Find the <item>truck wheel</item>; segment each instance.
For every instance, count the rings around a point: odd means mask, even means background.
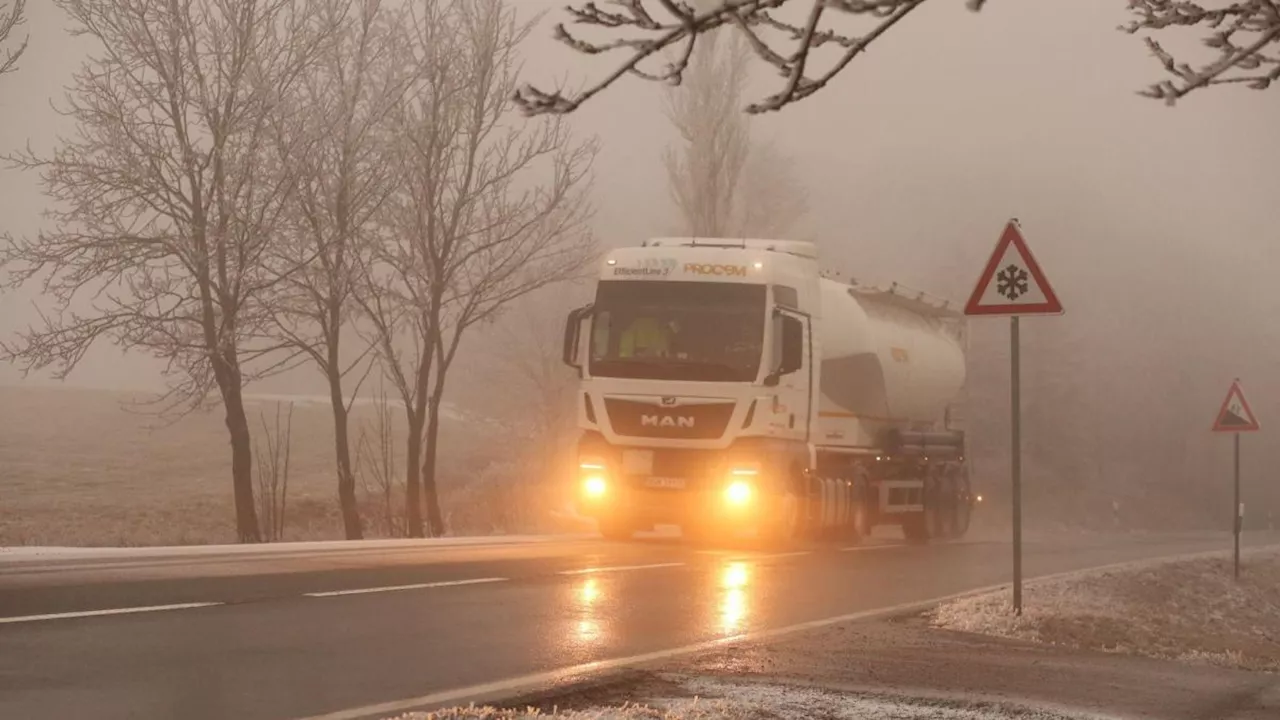
[[[901,526],[905,539],[912,544],[928,544],[930,537],[929,528],[929,524],[927,520],[927,513],[919,513],[903,519]]]
[[[869,499],[865,483],[861,480],[856,480],[850,489],[852,500],[850,523],[841,528],[840,540],[856,544],[861,543],[871,532]]]
[[[700,546],[709,546],[714,544],[716,539],[714,529],[709,523],[701,522],[691,522],[680,526],[682,538],[685,542]]]
[[[904,518],[902,522],[902,531],[908,542],[915,544],[926,544],[932,539],[940,537],[939,484],[930,479],[926,478],[924,484],[922,502],[923,510]]]
[[[762,526],[761,539],[770,544],[786,544],[799,539],[802,523],[801,516],[802,510],[799,498],[793,492],[787,492],[781,496],[779,500],[780,505],[778,514]]]
[[[931,536],[940,539],[949,539],[954,537],[955,519],[957,503],[957,487],[952,477],[945,477],[938,480],[934,486],[934,492],[932,498],[932,509],[926,507],[926,513],[931,519]]]
[[[600,518],[598,521],[598,528],[600,533],[605,539],[615,541],[623,541],[632,539],[636,530],[635,525],[624,519],[616,518]]]
[[[973,504],[971,489],[967,478],[962,477],[958,480],[953,519],[952,538],[959,539],[965,536],[970,526],[972,518]]]

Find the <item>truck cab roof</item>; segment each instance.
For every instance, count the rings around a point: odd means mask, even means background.
[[[797,240],[746,238],[708,238],[686,237],[663,237],[645,240],[640,247],[694,247],[746,249],[787,254],[814,260],[818,260],[818,251],[814,242]]]

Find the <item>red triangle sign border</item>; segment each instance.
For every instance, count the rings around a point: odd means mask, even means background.
[[[1010,220],[1006,226],[973,290],[964,310],[965,315],[1063,314],[1064,309],[1041,268],[1027,245],[1016,220]],[[1000,263],[1011,243],[1025,262],[1027,269],[1045,297],[1045,302],[1033,304],[1020,304],[1014,303],[994,305],[982,305],[982,298],[997,272]]]
[[[1245,397],[1238,379],[1232,385],[1216,417],[1212,430],[1214,432],[1251,432],[1260,430],[1260,424]],[[1229,407],[1233,398],[1238,398],[1245,417],[1240,417],[1230,412]],[[1232,417],[1237,418],[1245,424],[1229,424],[1225,421]]]

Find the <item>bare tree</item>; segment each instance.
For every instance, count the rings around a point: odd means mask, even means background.
[[[8,2],[0,3],[0,76],[16,70],[18,61],[26,50],[29,39],[24,37],[15,49],[6,47],[12,33],[17,27],[25,22],[24,12],[26,0],[14,0],[11,6]]]
[[[668,148],[664,158],[669,192],[681,216],[684,233],[700,237],[742,237],[750,235],[765,236],[787,232],[808,210],[799,180],[790,171],[790,164],[774,147],[753,142],[749,118],[738,110],[747,85],[750,50],[744,33],[712,34],[697,45],[682,84],[667,90],[663,109],[681,138],[675,146]],[[710,5],[709,0],[702,0],[700,7]]]
[[[529,512],[546,507],[548,479],[556,476],[573,449],[577,426],[576,410],[578,377],[562,363],[559,331],[567,307],[563,300],[564,293],[557,290],[556,296],[543,295],[534,302],[522,302],[519,308],[500,321],[492,341],[498,374],[511,380],[504,384],[503,392],[511,403],[510,416],[517,419],[515,434],[524,440],[518,454],[520,471],[510,492],[515,520],[526,528],[530,523]]]
[[[782,89],[745,108],[748,113],[775,111],[820,91],[868,47],[925,4],[926,0],[721,0],[713,7],[701,10],[685,2],[666,0],[624,0],[619,11],[604,10],[594,1],[566,7],[574,23],[604,30],[616,36],[619,29],[632,34],[595,42],[570,33],[563,23],[554,26],[555,38],[587,56],[619,51],[628,57],[600,81],[572,97],[528,85],[521,87],[516,99],[527,114],[569,113],[628,74],[673,85],[681,83],[697,44],[713,32],[731,25],[745,33],[755,54],[783,76]],[[1222,83],[1245,83],[1256,89],[1266,89],[1280,77],[1280,3],[1276,0],[1242,0],[1212,9],[1188,0],[1127,0],[1136,20],[1120,29],[1128,33],[1153,32],[1176,27],[1199,26],[1209,30],[1204,43],[1219,52],[1219,58],[1198,68],[1178,61],[1153,40],[1147,39],[1149,47],[1175,80],[1155,84],[1141,94],[1172,103],[1193,90]],[[823,25],[824,15],[872,19],[871,27],[861,35]],[[836,61],[815,72],[811,50],[833,47]],[[669,49],[678,50],[678,58],[655,71],[640,67]],[[778,14],[783,8],[808,8],[803,25],[785,21]],[[970,10],[981,10],[987,0],[965,0]]]
[[[739,204],[738,236],[777,237],[793,235],[809,210],[807,191],[800,173],[795,171],[793,159],[779,151],[771,142],[757,142],[752,145],[741,185],[738,190]]]
[[[664,111],[681,138],[678,146],[666,149],[664,160],[669,192],[684,222],[686,233],[700,237],[722,237],[736,234],[735,212],[740,206],[737,193],[750,150],[750,130],[747,119],[738,111],[737,104],[744,92],[748,76],[747,60],[750,52],[741,34],[715,34],[697,45],[686,80],[681,86],[669,88],[664,98]]]
[[[417,492],[419,481],[431,535],[445,532],[436,479],[441,411],[449,371],[463,337],[471,327],[495,317],[511,302],[537,289],[578,275],[595,253],[594,239],[585,227],[590,215],[586,186],[596,151],[595,141],[576,143],[560,119],[522,123],[510,102],[519,68],[518,49],[533,23],[520,23],[504,0],[457,3],[424,0],[414,4],[410,59],[421,72],[418,86],[399,112],[401,192],[394,200],[392,225],[378,272],[370,274],[381,291],[365,303],[390,375],[405,400],[408,424],[409,533],[421,533]],[[396,346],[399,336],[407,335],[408,350]]]
[[[268,542],[277,542],[283,539],[286,518],[292,442],[292,421],[294,404],[290,401],[284,424],[281,423],[281,403],[277,402],[273,425],[268,425],[265,414],[259,412],[262,429],[262,442],[265,446],[254,443],[259,509],[259,516],[262,522],[264,539]]]
[[[399,14],[385,9],[381,0],[323,0],[318,3],[325,25],[335,30],[330,42],[324,44],[315,67],[298,83],[288,104],[282,104],[274,120],[281,161],[296,170],[300,180],[288,209],[287,242],[283,243],[281,296],[274,302],[273,331],[280,334],[325,376],[332,408],[338,495],[346,539],[363,537],[351,451],[349,415],[360,385],[373,365],[369,347],[358,350],[353,358],[344,356],[343,335],[358,308],[352,298],[377,228],[378,214],[395,185],[387,123],[391,112],[409,87],[410,76],[397,53],[395,24]],[[349,375],[355,374],[354,386],[344,386]]]
[[[244,384],[272,367],[254,362],[279,348],[259,339],[265,322],[260,301],[278,279],[265,266],[293,180],[285,164],[270,162],[269,117],[311,61],[320,36],[300,0],[116,0],[55,0],[73,22],[76,34],[96,39],[100,51],[77,72],[61,113],[75,122],[77,132],[46,157],[29,151],[10,159],[19,167],[39,172],[45,192],[53,202],[46,215],[54,228],[31,239],[11,240],[0,254],[9,287],[37,280],[55,308],[14,342],[2,345],[3,356],[29,370],[50,367],[60,379],[72,371],[93,345],[103,340],[165,359],[172,387],[160,401],[169,408],[201,406],[215,386],[220,396],[230,440],[237,533],[244,543],[261,539],[253,497],[252,442],[243,399]]]
[[[356,467],[363,480],[367,494],[376,492],[382,511],[380,520],[387,537],[398,537],[404,534],[395,512],[397,488],[396,456],[392,410],[384,387],[380,387],[374,400],[375,418],[371,428],[368,423],[362,424],[357,445]]]

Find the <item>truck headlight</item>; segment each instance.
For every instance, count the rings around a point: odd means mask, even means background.
[[[593,498],[598,498],[604,496],[607,490],[607,483],[604,477],[600,475],[590,475],[583,480],[583,491],[586,496]]]
[[[580,460],[579,466],[582,485],[582,491],[585,496],[591,498],[599,498],[604,496],[608,489],[608,468],[606,463],[602,458],[585,457]]]
[[[729,505],[741,506],[750,502],[754,494],[754,484],[760,473],[759,465],[755,463],[740,463],[730,467],[724,492],[724,498]]]
[[[753,488],[751,484],[744,480],[736,480],[729,483],[724,492],[725,499],[729,504],[741,506],[746,504],[751,500],[753,493]]]

